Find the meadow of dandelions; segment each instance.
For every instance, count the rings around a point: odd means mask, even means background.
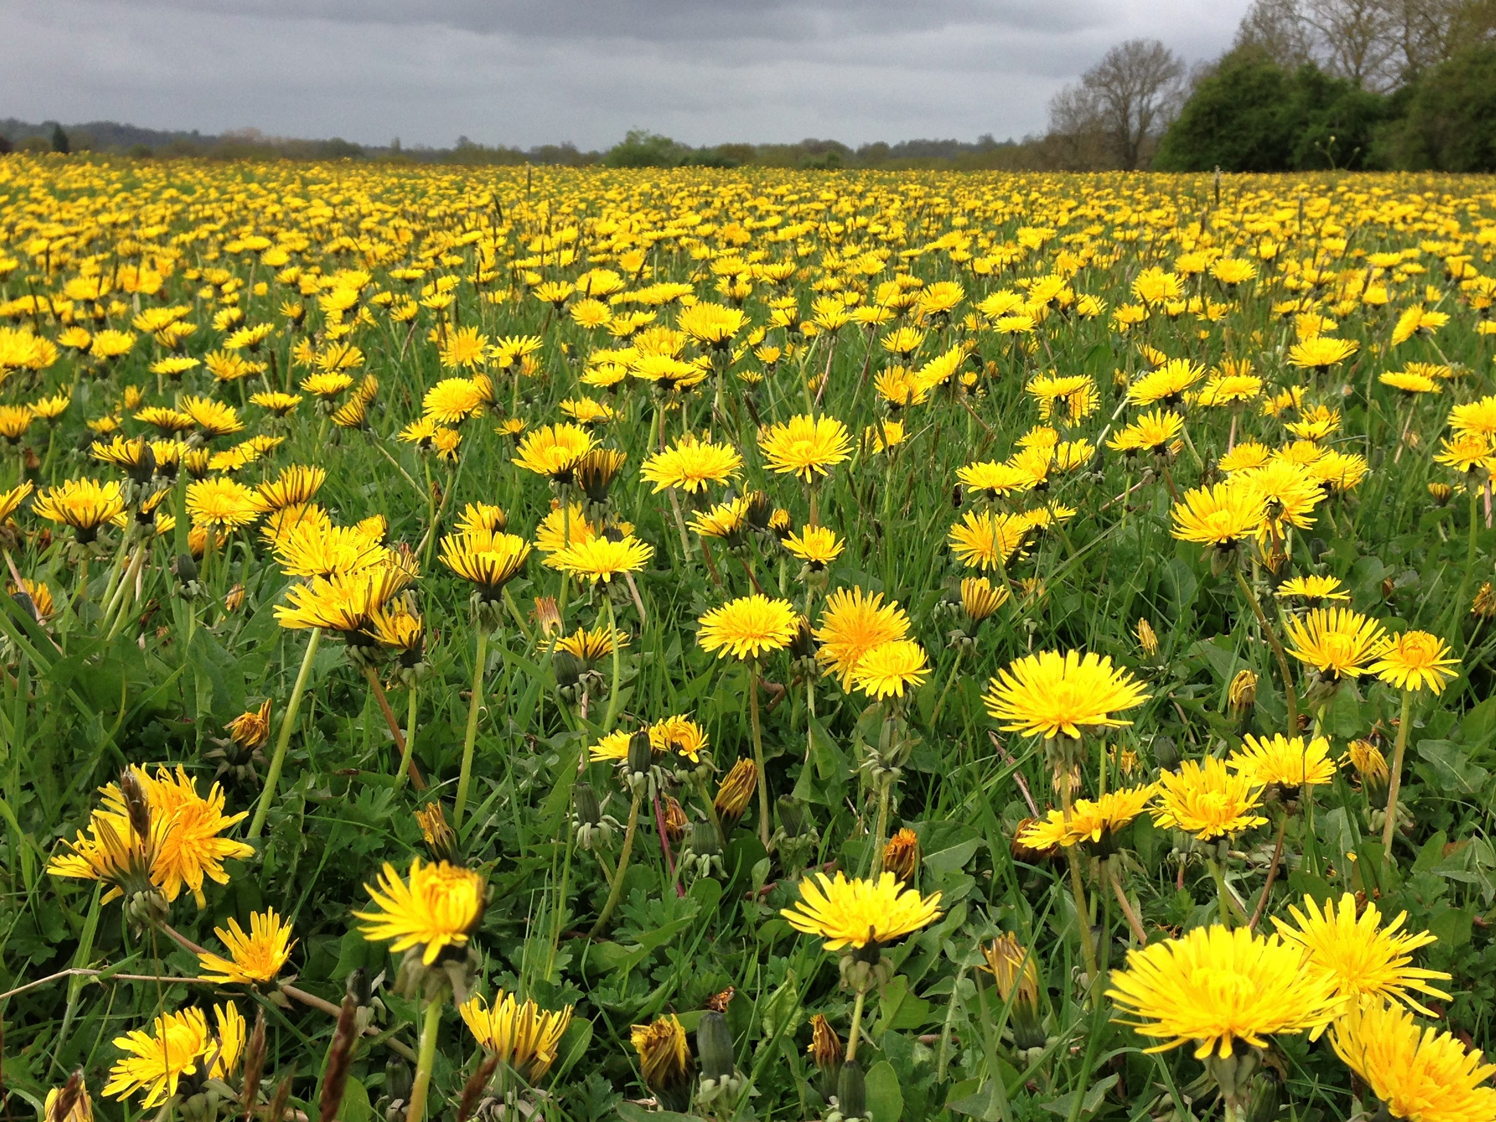
[[[1492,469],[1496,469],[1496,183],[1424,176],[1100,177],[760,171],[466,170],[9,157],[0,166],[0,779],[0,1055],[6,1118],[262,1120],[945,1119],[1493,1119],[1496,734]]]

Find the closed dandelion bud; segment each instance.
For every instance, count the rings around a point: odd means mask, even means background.
[[[640,729],[630,737],[627,756],[627,770],[636,775],[647,775],[653,765],[653,750],[647,729]]]
[[[837,1110],[844,1119],[864,1118],[866,1111],[865,1080],[861,1065],[856,1060],[842,1064],[837,1085]]]
[[[1041,824],[1038,818],[1026,817],[1018,822],[1010,844],[1010,851],[1014,860],[1030,864],[1038,864],[1059,856],[1059,848],[1056,844],[1045,848],[1034,848],[1023,841],[1030,828]]]
[[[683,1112],[690,1106],[691,1088],[695,1073],[695,1064],[689,1048],[685,1031],[676,1016],[668,1015],[646,1025],[632,1026],[631,1041],[638,1054],[645,1084],[656,1097],[662,1109]]]
[[[1376,745],[1367,739],[1355,739],[1347,745],[1348,758],[1365,786],[1380,786],[1386,784],[1389,774],[1389,769],[1384,755]]]
[[[1171,769],[1179,763],[1181,757],[1177,744],[1172,737],[1160,736],[1154,739],[1152,743],[1153,758],[1160,768]]]
[[[460,864],[458,853],[458,839],[446,819],[441,802],[433,802],[415,812],[427,849],[435,861]]]
[[[1242,669],[1234,676],[1228,689],[1228,704],[1233,715],[1239,719],[1245,716],[1255,706],[1258,680],[1256,673],[1248,669]]]
[[[815,833],[815,825],[806,804],[790,796],[782,796],[777,801],[780,828],[785,837],[792,839]]]
[[[1472,603],[1471,614],[1481,620],[1489,620],[1496,617],[1496,594],[1491,581],[1485,581],[1479,589]]]
[[[1145,618],[1139,618],[1136,627],[1137,640],[1145,656],[1151,659],[1157,656],[1159,649],[1158,639],[1154,630]]]
[[[245,586],[241,583],[236,583],[225,596],[224,609],[228,614],[236,613],[243,605],[245,598]]]
[[[573,807],[575,819],[579,828],[599,826],[602,818],[601,806],[595,791],[591,784],[585,781],[578,781],[573,788]]]
[[[185,587],[196,581],[198,576],[198,569],[197,564],[191,553],[182,553],[177,556],[173,565],[173,570],[179,581]]]
[[[666,796],[663,807],[663,816],[666,834],[671,844],[678,845],[685,834],[686,830],[690,823],[680,803],[673,796]]]
[[[63,1088],[49,1090],[44,1107],[44,1122],[92,1122],[93,1116],[91,1100],[86,1087],[82,1069],[74,1071]]]
[[[388,1122],[403,1122],[405,1111],[413,1086],[413,1073],[408,1063],[397,1055],[392,1054],[385,1064],[384,1095],[385,1117]]]
[[[1046,1039],[1039,1002],[1039,977],[1033,953],[1022,945],[1012,932],[999,935],[991,944],[981,947],[988,969],[993,974],[999,997],[1010,1006],[1010,1025],[1016,1047],[1021,1050],[1042,1047]]]
[[[698,821],[691,824],[690,836],[688,847],[694,856],[709,858],[720,856],[721,850],[721,840],[715,825],[709,821]]]
[[[713,803],[715,811],[724,831],[731,831],[742,818],[755,793],[758,779],[756,764],[753,759],[744,757],[738,760],[723,779]]]
[[[576,686],[585,668],[583,663],[569,651],[557,648],[551,655],[552,666],[558,688],[565,690]]]
[[[127,768],[121,775],[119,786],[131,828],[137,838],[146,839],[151,837],[152,824],[150,802],[138,773],[134,768]]]
[[[789,648],[792,660],[805,660],[814,659],[816,650],[811,623],[802,615],[798,620],[795,633],[790,641]]]
[[[1429,482],[1427,487],[1429,495],[1434,504],[1439,507],[1447,506],[1453,495],[1453,489],[1450,485],[1439,482]]]
[[[844,1049],[839,1037],[825,1016],[816,1013],[811,1020],[812,1038],[808,1051],[817,1070],[823,1073],[838,1074],[843,1063]]]
[[[701,1088],[704,1095],[712,1088],[718,1088],[725,1082],[733,1079],[736,1074],[735,1057],[731,1031],[723,1013],[710,1011],[701,1016],[696,1035],[697,1051],[701,1068]]]
[[[912,829],[900,828],[884,847],[882,868],[887,872],[891,872],[903,884],[912,886],[920,858],[920,845],[917,837]]]
[[[776,513],[767,494],[761,491],[754,491],[745,496],[746,502],[745,521],[756,530],[763,530],[771,526],[772,516]]]

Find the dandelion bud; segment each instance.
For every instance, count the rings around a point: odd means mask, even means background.
[[[1480,620],[1489,620],[1496,617],[1496,594],[1491,581],[1485,581],[1479,589],[1472,603],[1471,614]]]
[[[552,666],[558,688],[565,690],[576,686],[585,668],[584,664],[570,651],[558,648],[551,655]]]
[[[1033,952],[1022,945],[1012,932],[997,936],[991,944],[981,947],[988,969],[992,973],[1000,998],[1010,1005],[1010,1022],[1016,1047],[1023,1050],[1042,1046],[1045,1042],[1039,999],[1039,978]]]
[[[595,827],[601,822],[602,814],[600,803],[592,785],[584,780],[576,783],[573,789],[573,804],[574,814],[579,827]]]
[[[423,838],[434,860],[456,864],[460,863],[457,853],[458,840],[453,830],[446,820],[442,804],[438,801],[429,804],[416,812],[416,817],[422,832]]]
[[[1256,673],[1248,669],[1242,669],[1233,677],[1228,690],[1228,704],[1233,715],[1239,719],[1245,716],[1255,704],[1258,680]]]
[[[63,1088],[50,1090],[46,1099],[44,1111],[45,1122],[92,1122],[93,1116],[91,1101],[87,1091],[82,1069],[74,1071]]]
[[[838,1073],[843,1063],[844,1049],[839,1037],[826,1018],[819,1013],[811,1018],[812,1038],[808,1051],[817,1070],[824,1073]]]
[[[137,771],[133,768],[128,768],[121,774],[120,789],[131,828],[137,838],[148,840],[151,836],[151,810],[148,796]]]
[[[1136,633],[1139,644],[1145,656],[1151,659],[1157,656],[1159,649],[1158,639],[1154,630],[1145,618],[1139,618],[1136,627]]]
[[[920,859],[920,848],[918,838],[911,829],[901,828],[893,836],[883,849],[882,866],[884,871],[893,873],[900,882],[906,885],[912,885]]]
[[[413,1073],[408,1063],[402,1058],[392,1053],[385,1066],[385,1078],[384,1082],[387,1122],[397,1122],[404,1119],[406,1106],[413,1088]]]
[[[187,586],[196,581],[198,574],[198,568],[195,560],[190,552],[178,555],[173,565],[173,570],[179,581],[183,586]]]
[[[732,1078],[736,1072],[732,1033],[722,1012],[710,1011],[703,1015],[698,1025],[696,1043],[701,1066],[702,1090],[707,1091],[709,1082],[715,1085]]]
[[[626,761],[627,771],[636,776],[643,776],[648,774],[652,767],[654,754],[647,729],[640,729],[630,737]]]
[[[809,620],[802,616],[798,620],[795,633],[790,641],[789,648],[792,660],[813,659],[816,651],[812,628]]]
[[[756,765],[753,759],[745,757],[738,760],[723,779],[713,803],[715,811],[724,831],[731,831],[740,821],[752,799],[757,787],[758,778]]]
[[[1385,756],[1375,744],[1366,739],[1351,740],[1347,747],[1349,759],[1365,786],[1379,786],[1385,784],[1388,778],[1389,771]]]
[[[243,605],[245,598],[245,586],[241,583],[236,583],[225,596],[224,605],[225,612],[232,614],[237,612]]]
[[[673,796],[666,796],[663,806],[663,817],[666,834],[671,844],[679,844],[685,833],[690,823],[680,803]]]
[[[782,796],[776,801],[781,830],[787,838],[797,838],[814,832],[815,828],[806,804],[790,796]]]
[[[690,838],[688,846],[694,856],[709,858],[719,856],[721,852],[721,840],[715,825],[708,821],[698,821],[691,824]]]
[[[770,527],[772,520],[772,516],[776,513],[767,494],[761,491],[754,491],[744,496],[746,504],[745,519],[749,526],[756,530],[763,530]]]
[[[641,1069],[646,1086],[655,1095],[663,1109],[683,1112],[689,1107],[691,1086],[695,1073],[695,1066],[684,1029],[675,1015],[667,1015],[647,1025],[637,1025],[632,1028],[631,1041],[639,1056]]]
[[[960,587],[960,596],[961,608],[970,624],[974,627],[992,616],[1011,595],[1006,586],[996,587],[986,577],[963,578]]]
[[[1431,482],[1427,484],[1428,493],[1434,504],[1439,507],[1446,506],[1451,500],[1453,493],[1453,489],[1450,485],[1440,482]]]
[[[837,1108],[843,1118],[863,1118],[866,1113],[865,1080],[861,1065],[856,1060],[842,1064],[837,1085]]]

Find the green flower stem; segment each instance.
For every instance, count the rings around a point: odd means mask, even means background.
[[[1240,590],[1252,609],[1260,627],[1272,650],[1278,666],[1284,689],[1287,717],[1287,736],[1295,736],[1298,731],[1298,700],[1293,684],[1286,653],[1275,631],[1267,619],[1256,596],[1238,567],[1233,566],[1232,570]]]
[[[1413,691],[1403,690],[1401,714],[1390,773],[1388,799],[1383,836],[1384,855],[1391,858],[1402,773],[1409,731]]]
[[[1099,978],[1097,960],[1090,923],[1089,910],[1077,846],[1065,846],[1069,868],[1072,892],[1077,913],[1078,929],[1083,961],[1088,974],[1092,999],[1098,998],[1101,992],[1097,985]],[[1072,798],[1067,775],[1062,774],[1060,787],[1064,820],[1068,823],[1072,812]]]
[[[1103,861],[1104,870],[1130,929],[1139,946],[1146,947],[1148,943],[1147,932],[1127,895],[1118,870],[1117,855],[1113,854]]]
[[[453,830],[460,830],[467,802],[482,694],[484,673],[489,637],[487,623],[480,622],[476,649],[475,662],[460,770],[454,810]]]
[[[641,795],[636,791],[632,798],[630,811],[616,873],[612,879],[609,894],[603,908],[589,933],[589,938],[595,937],[601,932],[617,905],[621,896],[623,881],[630,859],[636,834],[641,803]]]
[[[851,1021],[848,1041],[844,1063],[851,1063],[855,1061],[860,1037],[860,1028],[865,1006],[866,990],[859,988],[855,999]]]
[[[600,732],[605,736],[611,729],[620,704],[619,693],[620,674],[621,676],[619,645],[617,637],[616,617],[610,593],[605,592],[604,598],[606,606],[611,650],[611,678],[608,704]]]
[[[1466,561],[1459,588],[1451,608],[1451,639],[1464,612],[1468,611],[1469,605],[1466,599],[1471,578],[1475,570],[1477,555],[1478,501],[1479,487],[1469,486],[1469,528]]]
[[[405,784],[412,763],[415,740],[416,721],[418,713],[418,684],[411,683],[408,693],[407,715],[404,739],[404,748],[395,779],[395,791],[399,792]]]
[[[945,684],[934,708],[929,722],[932,729],[936,727],[947,697],[957,677],[965,651],[965,647],[960,645],[957,649],[955,658]]]
[[[759,707],[759,677],[756,663],[750,662],[748,667],[750,680],[749,700],[752,738],[755,762],[758,772],[759,832],[761,841],[767,850],[770,838],[770,809],[767,788],[767,777],[763,753],[761,723]]]
[[[426,1103],[436,1048],[443,1002],[439,996],[428,1002],[423,1019],[417,1064],[409,1103],[405,1116],[407,1122],[424,1122]]]
[[[879,782],[878,808],[871,860],[871,877],[876,881],[883,871],[884,850],[886,842],[892,779],[885,777]]]
[[[251,842],[258,838],[262,830],[277,788],[291,734],[298,716],[302,695],[311,670],[322,632],[320,628],[312,628],[307,647],[283,719],[259,801],[246,837]]]

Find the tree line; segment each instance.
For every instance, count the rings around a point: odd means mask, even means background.
[[[1133,40],[1119,45],[1051,101],[1048,134],[1035,146],[1041,163],[1063,169],[1276,171],[1380,168],[1466,172],[1496,171],[1496,0],[1256,0],[1239,25],[1232,47],[1220,58],[1191,68],[1158,40]]]

